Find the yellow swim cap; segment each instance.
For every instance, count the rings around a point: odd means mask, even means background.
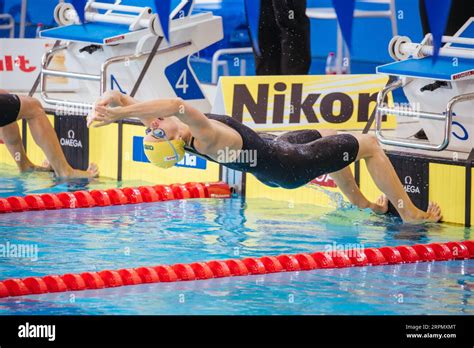
[[[150,162],[155,165],[159,167],[164,169],[171,168],[183,159],[185,154],[185,148],[184,150],[185,143],[182,139],[175,140],[165,140],[157,142],[149,141],[144,140],[144,150],[147,157]]]

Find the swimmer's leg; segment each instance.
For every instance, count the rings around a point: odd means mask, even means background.
[[[352,204],[357,206],[358,208],[363,209],[369,208],[377,214],[383,214],[387,213],[388,209],[388,198],[384,195],[380,196],[376,202],[370,202],[363,194],[357,184],[350,168],[351,167],[347,167],[337,172],[330,173],[330,175],[334,180],[339,188]]]
[[[21,173],[27,172],[36,171],[51,171],[51,167],[49,165],[38,166],[32,163],[28,157],[24,148],[22,141],[18,124],[15,122],[0,128],[0,137],[4,142],[8,150],[15,161]],[[0,88],[0,94],[8,94],[9,92]]]
[[[15,161],[19,169],[22,173],[34,171],[51,171],[51,167],[49,165],[39,166],[33,164],[27,156],[22,141],[18,124],[15,122],[4,127],[0,128],[0,138],[2,138],[8,150]]]
[[[98,176],[98,170],[96,165],[92,163],[87,171],[75,170],[68,164],[58,140],[55,132],[48,119],[40,102],[33,98],[20,96],[21,104],[19,118],[27,120],[29,126],[33,137],[38,146],[42,149],[55,172],[58,177],[65,178],[92,178]]]
[[[388,210],[388,201],[385,195],[383,195],[375,202],[370,202],[363,194],[357,184],[349,166],[336,172],[330,173],[330,175],[334,180],[338,187],[351,203],[362,209],[370,208],[373,211],[378,214],[385,214]],[[333,130],[319,130],[319,131],[323,137],[335,135],[338,133]]]
[[[369,172],[374,181],[379,189],[386,194],[388,198],[397,210],[401,217],[406,222],[418,223],[421,222],[437,222],[441,220],[441,213],[440,208],[437,203],[430,202],[427,212],[422,211],[415,206],[405,191],[390,161],[379,144],[375,136],[364,134],[354,134],[359,143],[359,151],[357,160],[365,159]]]

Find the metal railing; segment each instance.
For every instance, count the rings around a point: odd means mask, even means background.
[[[219,59],[224,55],[229,55],[246,54],[253,53],[252,47],[244,47],[242,48],[237,48],[221,49],[216,51],[213,56],[212,61],[212,84],[217,84],[219,75],[219,66],[223,66],[225,70],[225,74],[229,75],[228,63]],[[246,76],[246,60],[242,58],[240,65],[240,76]]]
[[[8,30],[10,33],[9,37],[12,38],[16,37],[15,36],[15,23],[14,19],[10,14],[6,13],[4,14],[0,14],[0,21],[4,21],[7,23],[0,25],[0,30]]]
[[[445,113],[436,113],[403,108],[395,107],[391,108],[386,105],[385,101],[389,93],[399,88],[403,87],[403,81],[399,79],[386,86],[383,90],[379,92],[377,99],[377,107],[375,125],[376,123],[376,135],[378,139],[382,144],[409,148],[433,151],[440,151],[444,150],[448,147],[450,139],[452,126],[453,112],[454,106],[459,103],[474,100],[474,93],[460,95],[452,98],[447,104]],[[432,144],[421,141],[395,138],[389,138],[384,136],[382,130],[382,119],[384,115],[391,115],[423,119],[427,119],[439,121],[444,121],[443,140],[440,144]]]
[[[42,99],[48,104],[64,107],[92,108],[94,104],[75,101],[69,101],[50,97],[47,90],[47,76],[61,77],[89,81],[95,81],[100,83],[100,95],[103,95],[107,90],[107,82],[108,70],[112,64],[136,60],[150,56],[151,52],[146,52],[139,54],[126,55],[109,58],[101,65],[100,73],[96,75],[79,72],[71,72],[48,69],[48,65],[53,58],[59,51],[66,50],[69,46],[68,44],[56,47],[50,50],[43,56],[40,89]],[[166,48],[157,51],[156,55],[162,54],[191,45],[191,42],[186,42]]]

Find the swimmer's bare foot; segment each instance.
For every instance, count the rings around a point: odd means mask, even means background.
[[[54,172],[54,170],[48,160],[44,160],[41,167],[46,171],[53,172]]]
[[[389,202],[387,197],[384,194],[380,196],[375,203],[370,203],[370,206],[369,206],[372,211],[377,214],[386,214],[388,211],[388,204]]]
[[[405,218],[402,217],[405,223],[417,223],[434,222],[438,222],[442,219],[441,210],[438,204],[433,202],[429,202],[429,204],[428,208],[426,212],[424,212],[420,210],[419,211],[417,215],[413,217]]]
[[[82,179],[86,178],[88,179],[97,178],[99,175],[99,171],[98,167],[95,163],[91,163],[86,171],[78,170],[76,169],[72,169],[68,174],[64,175],[59,175],[60,178],[65,179]]]
[[[21,173],[40,172],[52,172],[53,170],[51,166],[47,160],[45,160],[41,166],[36,165],[31,162],[27,161],[29,162],[22,164],[19,168]]]

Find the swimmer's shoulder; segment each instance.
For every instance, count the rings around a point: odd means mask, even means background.
[[[238,122],[235,120],[231,117],[227,115],[218,114],[210,113],[205,113],[204,115],[209,119],[219,121],[225,123],[231,120]]]
[[[242,123],[229,116],[225,115],[216,114],[210,113],[206,113],[205,116],[212,122],[218,126],[225,128],[229,128],[233,130],[235,132],[240,133],[239,129],[240,130],[244,127],[245,127]]]

